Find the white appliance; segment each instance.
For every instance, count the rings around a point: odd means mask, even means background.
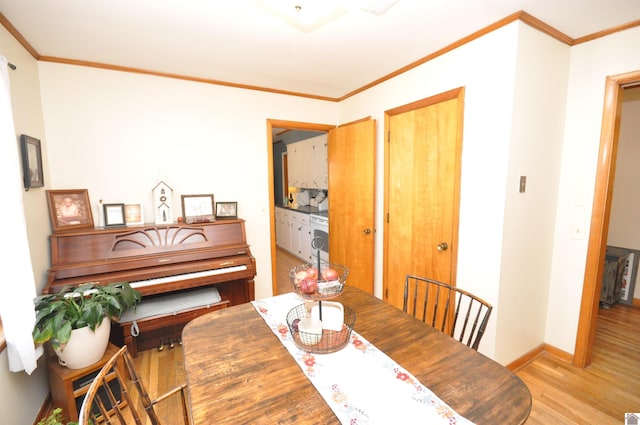
[[[311,241],[313,264],[317,263],[317,255],[320,254],[321,267],[327,267],[329,260],[329,229],[328,231],[329,220],[326,214],[312,214],[310,216],[310,226],[312,242]]]
[[[321,201],[322,202],[317,203],[317,207],[319,211],[328,211],[329,205],[329,199],[327,196],[326,198]]]

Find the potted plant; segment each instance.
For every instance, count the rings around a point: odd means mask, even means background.
[[[37,425],[65,425],[63,421],[62,410],[61,408],[55,408],[48,417],[38,422]],[[68,422],[66,425],[78,425],[77,422]]]
[[[127,283],[127,282],[104,285],[89,283],[74,287],[63,288],[59,293],[39,296],[35,299],[36,321],[33,331],[33,338],[36,345],[49,341],[57,355],[61,364],[72,369],[84,368],[98,361],[104,355],[108,343],[111,325],[111,318],[119,316],[130,308],[134,308],[141,299],[141,294]]]

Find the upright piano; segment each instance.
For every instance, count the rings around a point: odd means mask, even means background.
[[[187,322],[198,316],[219,308],[248,302],[254,299],[255,258],[251,254],[246,238],[243,219],[228,219],[209,223],[160,225],[120,228],[102,228],[57,232],[50,235],[51,253],[51,266],[43,293],[55,293],[66,287],[90,282],[100,284],[128,282],[143,295],[138,309],[146,311],[146,316],[119,320],[113,323],[111,339],[118,345],[127,344],[134,357],[139,350],[179,343],[182,329]],[[215,296],[211,302],[189,305],[190,299],[204,299],[203,290],[208,294],[212,291]]]

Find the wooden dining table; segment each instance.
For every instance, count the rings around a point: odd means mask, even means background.
[[[340,424],[338,419],[290,354],[250,302],[209,313],[193,320],[185,326],[182,336],[184,362],[190,407],[192,425],[228,424]],[[416,319],[397,308],[359,289],[347,286],[335,300],[352,309],[357,314],[354,330],[415,376],[418,380],[458,413],[477,424],[520,424],[525,422],[531,409],[531,394],[520,378],[502,365]]]

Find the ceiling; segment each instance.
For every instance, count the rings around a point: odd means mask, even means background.
[[[640,0],[400,0],[382,15],[367,12],[356,7],[313,31],[303,32],[271,14],[255,0],[0,0],[0,12],[31,46],[41,60],[63,60],[84,61],[280,91],[331,99],[338,99],[398,70],[521,10],[549,25],[573,40],[635,21],[640,24]],[[353,5],[364,0],[340,0]],[[299,4],[309,0],[294,0]]]

